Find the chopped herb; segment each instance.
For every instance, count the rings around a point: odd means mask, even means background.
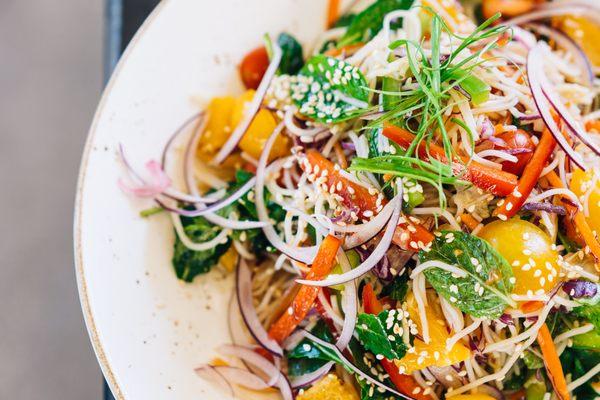
[[[143,210],[140,212],[140,216],[146,218],[156,214],[158,214],[164,211],[165,210],[161,207],[157,206],[158,207],[154,207],[147,209]]]
[[[368,107],[369,94],[366,89],[367,83],[361,72],[355,67],[343,61],[323,55],[318,55],[310,58],[298,75],[292,79],[291,88],[291,96],[294,102],[298,107],[301,114],[321,122],[327,123],[340,122],[355,117],[364,109]]]
[[[511,266],[491,245],[484,240],[463,232],[455,231],[442,231],[440,236],[433,241],[430,251],[420,251],[419,258],[421,263],[432,260],[436,260],[456,266],[466,273],[466,277],[459,277],[439,268],[431,268],[424,271],[426,278],[437,292],[462,311],[475,317],[496,319],[500,317],[507,306],[516,306],[510,296],[513,286],[510,280],[513,275]]]
[[[307,339],[303,339],[294,349],[287,353],[288,363],[288,371],[291,376],[300,376],[315,371],[329,361],[341,362],[337,356],[328,349],[321,346]],[[321,339],[328,342],[333,342],[333,338],[326,324],[320,319],[311,331],[312,334]]]
[[[403,340],[402,332],[402,328],[403,313],[396,310],[386,310],[376,315],[363,313],[359,314],[356,326],[356,331],[360,341],[365,348],[377,355],[381,355],[388,359],[401,359],[407,351],[407,347]]]

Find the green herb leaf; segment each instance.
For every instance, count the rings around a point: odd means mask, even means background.
[[[300,376],[315,371],[329,361],[340,363],[341,361],[337,356],[328,349],[320,346],[307,339],[303,339],[294,349],[287,353],[288,363],[288,373],[292,376]],[[321,339],[328,342],[332,342],[333,338],[326,324],[320,319],[311,331],[312,334]]]
[[[571,375],[571,380],[574,381],[587,373],[591,369],[598,365],[600,362],[600,351],[575,349],[567,347],[560,357],[560,359],[564,372]],[[594,399],[598,396],[591,384],[598,381],[600,377],[600,373],[573,391],[573,397],[579,399]]]
[[[572,311],[573,314],[579,317],[584,318],[588,320],[594,325],[597,330],[600,330],[600,303],[596,304],[584,304],[578,307],[575,307]]]
[[[282,74],[294,75],[299,72],[304,64],[302,45],[291,35],[284,32],[278,36],[277,43],[282,51],[282,57],[279,68],[279,72]]]
[[[358,319],[356,329],[359,339],[365,348],[377,355],[381,354],[388,359],[400,359],[405,355],[407,348],[399,329],[402,325],[403,313],[396,310],[386,310],[376,315],[362,313],[358,315]]]
[[[222,243],[208,250],[202,251],[195,251],[188,249],[178,237],[176,237],[172,262],[177,277],[186,282],[192,282],[197,275],[209,272],[213,266],[217,264],[220,257],[227,251],[232,242],[228,239],[226,243]],[[184,230],[188,237],[195,242],[205,242],[213,239],[219,232],[221,228],[214,225],[202,217],[191,218],[183,217],[181,219]]]
[[[478,318],[490,318],[495,319],[501,316],[505,308],[509,305],[515,305],[510,296],[513,286],[510,280],[513,275],[511,267],[503,257],[484,240],[462,232],[454,231],[442,231],[441,236],[437,237],[432,244],[430,251],[420,251],[419,256],[421,263],[432,260],[438,260],[458,267],[466,273],[466,277],[457,277],[447,271],[437,268],[431,268],[424,271],[426,278],[438,293],[448,300],[462,311]]]
[[[380,294],[381,297],[388,297],[394,300],[401,302],[405,299],[408,289],[408,283],[409,279],[408,274],[403,274],[395,277],[393,281],[385,286],[383,288]]]
[[[337,47],[342,47],[351,44],[363,41],[367,41],[374,37],[382,28],[385,15],[395,10],[407,10],[413,5],[413,0],[377,0],[376,2],[361,12],[353,19],[346,32],[339,42]]]
[[[357,340],[353,338],[350,342],[348,347],[354,360],[355,365],[361,370],[378,380],[382,381],[386,386],[394,388],[394,384],[387,377],[387,373],[376,358],[374,354],[365,350]],[[381,393],[377,387],[369,382],[365,379],[357,379],[357,382],[361,390],[361,400],[389,400],[393,397],[387,392]],[[376,370],[376,374],[372,372]]]
[[[343,61],[323,55],[318,55],[311,58],[302,69],[299,75],[293,78],[291,84],[291,96],[294,102],[298,107],[300,113],[308,117],[324,123],[340,122],[355,117],[363,109],[367,107],[369,99],[366,80],[360,71],[355,67]]]
[[[543,360],[536,355],[532,352],[530,351],[526,351],[523,356],[523,360],[528,369],[533,370],[539,369],[544,367],[544,365]]]

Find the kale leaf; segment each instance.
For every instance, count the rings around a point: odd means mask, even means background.
[[[197,275],[209,272],[212,267],[218,263],[219,259],[229,248],[231,244],[231,240],[227,239],[227,241],[205,251],[195,251],[188,249],[178,237],[176,237],[172,261],[177,277],[186,282],[192,282]],[[212,224],[203,217],[196,217],[192,218],[182,217],[181,220],[186,234],[193,242],[205,242],[214,239],[218,234],[221,228]]]
[[[435,238],[429,251],[420,250],[419,259],[421,263],[432,260],[437,260],[449,264],[457,266],[466,273],[466,277],[458,277],[447,271],[437,268],[430,268],[424,271],[426,278],[437,292],[452,303],[462,311],[478,318],[490,318],[495,319],[501,316],[507,305],[515,303],[509,297],[513,287],[511,280],[513,276],[512,269],[506,260],[486,241],[466,233],[455,231],[442,231],[441,235]]]
[[[281,48],[283,55],[279,67],[279,72],[282,74],[294,75],[298,73],[304,65],[303,52],[302,46],[300,44],[292,35],[284,32],[279,35],[277,41],[278,46]]]
[[[309,59],[298,75],[291,80],[291,98],[298,107],[301,114],[321,122],[327,123],[340,122],[355,117],[361,110],[368,106],[369,95],[366,80],[360,71],[352,65],[340,60],[322,55],[317,55]]]
[[[376,315],[363,313],[358,315],[358,320],[356,326],[356,332],[360,341],[365,348],[377,355],[382,355],[388,359],[401,359],[407,351],[407,347],[403,340],[401,328],[402,324],[403,315],[402,311],[392,310],[386,310]]]
[[[367,41],[374,37],[382,28],[385,15],[395,10],[408,10],[413,3],[413,0],[377,0],[376,2],[361,12],[353,18],[346,32],[338,43],[338,47],[342,47],[348,45],[363,41]]]

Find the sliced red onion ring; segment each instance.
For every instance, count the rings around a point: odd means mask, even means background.
[[[326,374],[327,374],[332,367],[335,363],[331,361],[325,364],[321,367],[314,371],[310,373],[305,374],[295,378],[292,378],[291,381],[292,388],[301,388],[310,385],[314,383],[320,379]]]
[[[598,9],[590,5],[578,4],[566,4],[561,2],[559,3],[551,2],[557,7],[553,8],[541,8],[535,11],[530,12],[508,20],[503,23],[506,25],[521,25],[529,22],[536,21],[557,16],[570,15],[581,16],[585,16],[596,21],[598,20],[598,16],[593,15],[594,11],[598,12]]]
[[[279,380],[281,373],[279,369],[275,365],[259,354],[253,348],[236,345],[225,344],[218,347],[216,351],[226,356],[236,357],[251,364],[256,367],[267,376],[268,381],[266,382],[268,386],[273,386]]]
[[[250,270],[244,259],[239,260],[236,276],[236,289],[239,308],[243,319],[250,333],[259,345],[269,352],[279,357],[283,356],[283,351],[280,345],[274,340],[270,338],[267,332],[260,322],[253,304],[252,291],[252,275]]]
[[[577,121],[572,116],[560,99],[559,95],[557,94],[552,85],[543,74],[540,78],[541,88],[544,94],[551,104],[556,110],[559,115],[565,122],[571,132],[580,139],[582,143],[583,143],[597,155],[600,155],[600,147],[589,136]]]
[[[350,281],[345,285],[342,300],[342,309],[344,313],[344,321],[340,335],[336,343],[336,347],[342,351],[344,351],[348,345],[353,335],[357,319],[357,311],[358,307],[357,296],[357,289],[354,281]],[[341,248],[338,251],[338,261],[344,273],[349,272],[352,268],[345,252]]]
[[[202,118],[199,128],[204,124],[207,119],[204,111],[200,111],[187,119],[171,136],[168,140],[163,149],[161,160],[161,164],[165,167],[167,162],[167,158],[173,145],[175,141],[185,130],[189,125],[198,119]]]
[[[149,160],[145,166],[150,176],[150,182],[143,179],[136,173],[131,173],[143,183],[139,184],[131,185],[120,179],[118,182],[120,189],[126,193],[132,194],[138,197],[153,198],[166,191],[171,185],[171,180],[163,170],[159,162],[154,160]],[[125,159],[123,152],[122,155],[124,161]],[[124,164],[129,165],[125,160]]]
[[[233,387],[227,378],[217,369],[211,365],[206,364],[202,366],[195,369],[196,374],[200,377],[206,381],[210,383],[215,383],[229,391],[231,397],[235,399],[235,392]]]
[[[489,385],[484,384],[477,387],[477,391],[486,394],[491,397],[492,397],[496,400],[505,400],[505,397],[502,392],[498,389]]]
[[[391,393],[404,399],[415,400],[415,399],[397,391],[388,386],[381,382],[373,378],[361,370],[356,366],[348,359],[344,355],[336,346],[332,344],[322,340],[308,332],[304,330],[304,334],[306,338],[336,353],[336,354],[344,364],[348,368],[356,374],[364,379],[370,383]]]
[[[598,284],[594,282],[582,280],[571,280],[564,283],[562,287],[563,291],[572,297],[577,299],[582,298],[591,298],[596,296],[598,292]]]
[[[572,39],[559,30],[550,27],[546,25],[536,24],[529,24],[527,27],[542,35],[552,38],[558,45],[574,55],[577,63],[583,71],[583,82],[586,86],[591,87],[595,78],[592,65],[588,57],[582,48]]]
[[[259,160],[257,168],[255,192],[255,203],[259,220],[264,223],[270,223],[262,228],[264,233],[271,245],[288,257],[306,264],[312,264],[318,250],[317,246],[307,247],[298,247],[292,246],[284,242],[271,224],[264,199],[264,190],[266,174],[266,168],[270,152],[276,139],[283,127],[283,123],[280,123],[275,129],[267,141]]]
[[[550,203],[533,202],[531,203],[527,203],[523,205],[522,209],[528,211],[543,211],[560,215],[566,215],[566,211],[565,207],[561,206],[554,205]]]
[[[372,269],[385,255],[390,245],[401,214],[402,195],[400,194],[391,201],[394,208],[383,237],[377,246],[371,254],[365,261],[355,268],[345,273],[337,275],[329,275],[325,280],[309,280],[299,279],[295,281],[304,285],[324,287],[343,284],[358,278]]]
[[[543,119],[545,124],[568,157],[583,170],[586,171],[581,155],[574,150],[569,144],[554,120],[549,108],[550,106],[542,90],[541,84],[539,80],[544,73],[541,62],[544,58],[544,45],[538,44],[529,52],[528,59],[527,74],[533,98],[537,108]]]
[[[538,114],[527,114],[529,115],[525,115],[518,117],[519,121],[533,121],[541,119],[541,116]]]
[[[363,224],[355,226],[361,228],[351,235],[345,238],[344,245],[344,249],[351,249],[361,245],[370,240],[383,230],[385,224],[389,221],[394,209],[394,200],[392,200],[373,218],[369,221]]]
[[[196,217],[214,213],[224,208],[237,201],[247,193],[255,185],[256,177],[249,179],[249,181],[227,198],[209,206],[208,207],[194,210],[188,210],[169,206],[157,199],[157,202],[165,209],[186,217]]]
[[[232,343],[236,345],[249,345],[255,342],[251,334],[249,333],[240,311],[237,299],[237,291],[232,291],[229,302],[228,311],[228,329]]]
[[[244,369],[230,366],[220,366],[204,365],[195,369],[195,372],[202,378],[212,381],[215,377],[214,371],[219,374],[228,384],[235,384],[253,390],[263,390],[270,387],[266,382],[254,374]]]
[[[282,57],[282,50],[275,43],[273,46],[273,55],[271,61],[255,94],[251,103],[246,109],[244,116],[231,135],[215,157],[211,163],[218,165],[222,163],[236,147],[239,142],[248,129],[259,109],[270,85],[272,80],[276,73]]]

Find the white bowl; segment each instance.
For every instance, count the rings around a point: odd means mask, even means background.
[[[138,33],[123,57],[104,94],[91,128],[82,161],[76,204],[74,233],[76,266],[81,302],[91,340],[108,383],[117,399],[223,399],[227,394],[198,378],[193,371],[195,367],[215,356],[214,347],[229,340],[226,311],[233,282],[217,271],[197,278],[192,285],[177,281],[171,264],[173,233],[165,214],[143,220],[138,211],[153,205],[148,201],[135,200],[120,191],[116,182],[124,173],[117,156],[118,146],[122,143],[131,162],[140,168],[147,159],[158,158],[165,142],[174,130],[212,96],[242,92],[236,67],[246,51],[262,44],[263,33],[275,35],[284,30],[292,33],[303,43],[311,43],[324,28],[327,0],[163,0]]]

